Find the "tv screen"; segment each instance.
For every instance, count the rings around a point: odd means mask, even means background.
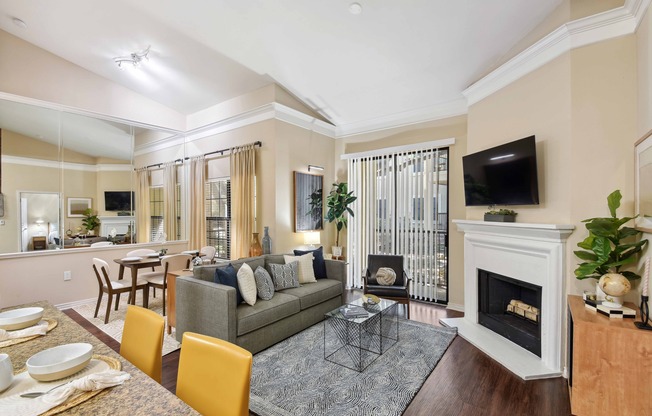
[[[528,205],[539,204],[535,136],[531,136],[475,153],[463,157],[463,164],[465,199],[466,206],[513,205]]]
[[[104,191],[105,199],[105,211],[132,211],[132,202],[135,196],[134,192],[126,191]]]

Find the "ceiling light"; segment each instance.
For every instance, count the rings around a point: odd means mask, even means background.
[[[124,69],[124,65],[131,66],[137,68],[143,60],[148,61],[149,59],[148,55],[150,51],[150,45],[146,49],[140,52],[134,52],[127,56],[117,57],[113,58],[115,63],[117,64],[120,69]]]
[[[355,3],[351,3],[349,7],[349,10],[351,14],[357,15],[362,13],[362,7],[360,3],[354,2]]]
[[[22,29],[27,29],[27,24],[22,20],[16,17],[13,17],[12,20],[15,25]]]

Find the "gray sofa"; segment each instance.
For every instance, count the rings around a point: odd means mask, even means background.
[[[214,283],[215,268],[226,267],[228,262],[216,265],[196,266],[193,271],[193,277],[183,276],[176,279],[176,337],[180,342],[184,332],[189,331],[216,337],[236,344],[254,353],[258,352],[322,320],[326,313],[342,305],[342,295],[346,277],[345,262],[325,259],[327,279],[319,279],[314,283],[303,284],[299,287],[287,289],[275,292],[273,298],[267,301],[258,299],[254,306],[243,303],[236,305],[236,291],[233,287]],[[246,258],[230,262],[237,271],[245,261],[254,270],[259,266],[266,267],[270,263],[284,264],[284,255],[264,255],[257,257]]]

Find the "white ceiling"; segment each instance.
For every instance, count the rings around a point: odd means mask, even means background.
[[[76,64],[185,114],[191,114],[275,81],[337,126],[373,124],[382,118],[400,120],[403,115],[421,113],[464,100],[462,92],[490,69],[522,38],[549,14],[563,0],[358,0],[364,9],[360,15],[349,13],[350,0],[184,0],[36,0],[30,1],[0,0],[0,28]],[[151,44],[151,61],[137,71],[119,71],[111,58],[144,49]],[[27,22],[27,30],[12,23],[13,16]]]

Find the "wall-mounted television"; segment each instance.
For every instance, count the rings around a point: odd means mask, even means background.
[[[466,206],[515,205],[534,205],[539,203],[535,136],[528,137],[465,156],[463,158],[463,163],[465,202]]]
[[[132,206],[136,194],[132,191],[105,191],[104,193],[105,211],[133,211]]]

